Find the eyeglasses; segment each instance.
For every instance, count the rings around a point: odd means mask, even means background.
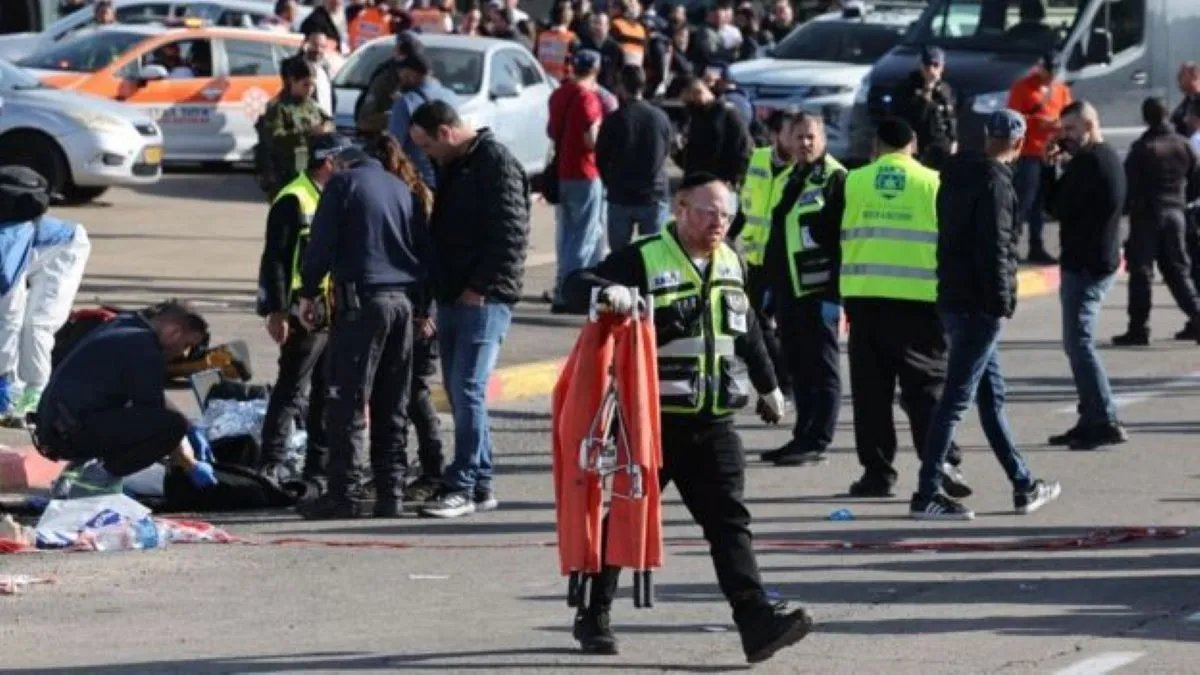
[[[718,209],[699,207],[687,204],[684,207],[706,219],[716,219],[723,223],[729,223],[732,219],[732,215],[726,211]]]

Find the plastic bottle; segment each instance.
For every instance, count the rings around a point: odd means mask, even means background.
[[[831,521],[852,521],[856,518],[853,513],[848,509],[842,508],[831,512],[828,519]]]

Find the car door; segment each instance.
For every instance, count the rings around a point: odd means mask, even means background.
[[[502,49],[492,53],[486,87],[488,116],[485,122],[500,141],[524,164],[529,156],[528,146],[530,138],[526,126],[527,120],[522,117],[527,111],[521,96],[521,72],[516,56],[516,50]]]
[[[220,155],[230,161],[244,161],[253,159],[253,149],[258,140],[255,124],[270,102],[281,90],[280,62],[294,53],[288,46],[271,41],[227,37],[220,40],[224,57],[224,77],[220,78],[223,88],[221,103],[220,129],[214,142],[219,145]]]
[[[217,106],[222,93],[222,86],[214,75],[214,45],[210,38],[198,35],[151,41],[141,46],[115,72],[121,81],[117,99],[144,111],[161,126],[164,139],[164,152],[167,160],[209,160],[206,150],[220,126]],[[162,66],[168,74],[167,78],[146,80],[138,76],[149,65]]]
[[[550,150],[550,140],[545,132],[547,126],[549,111],[548,101],[553,89],[541,66],[530,53],[518,50],[511,50],[520,72],[522,88],[520,99],[524,129],[525,147],[528,152],[528,159],[522,158],[522,162],[528,172],[540,171],[548,158]]]

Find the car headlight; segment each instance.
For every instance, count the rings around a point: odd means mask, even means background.
[[[104,113],[77,111],[72,111],[65,114],[85,128],[94,131],[101,132],[118,131],[125,128],[130,125],[124,120]]]
[[[972,106],[972,111],[978,114],[987,115],[1005,107],[1007,103],[1008,95],[1008,91],[997,91],[985,93],[978,95],[973,99]]]
[[[868,102],[869,92],[871,85],[870,75],[869,73],[862,78],[862,79],[855,94],[854,101],[854,105],[866,105]]]

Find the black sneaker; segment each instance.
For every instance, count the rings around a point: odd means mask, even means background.
[[[774,459],[775,466],[800,466],[820,463],[827,460],[824,448],[802,445],[798,443],[792,442],[782,448],[783,452]]]
[[[1031,248],[1026,259],[1028,263],[1036,265],[1055,265],[1058,261],[1055,257],[1047,252],[1044,248],[1037,247]]]
[[[1119,423],[1112,423],[1082,429],[1077,435],[1073,437],[1069,445],[1071,450],[1082,451],[1094,450],[1102,447],[1124,443],[1128,441],[1128,435],[1124,427]]]
[[[1059,497],[1061,493],[1061,486],[1059,482],[1036,479],[1028,491],[1020,492],[1014,491],[1014,507],[1017,513],[1023,515],[1031,513]]]
[[[1144,331],[1136,331],[1132,329],[1123,334],[1115,336],[1112,340],[1112,344],[1117,347],[1148,346],[1150,343],[1150,337],[1148,332]]]
[[[337,499],[326,494],[314,500],[297,506],[297,513],[306,520],[329,520],[352,519],[362,517],[361,504],[355,501],[347,499]]]
[[[617,641],[610,625],[610,613],[606,610],[581,610],[576,615],[574,623],[573,636],[580,644],[581,651],[587,654],[604,655],[615,655],[619,654]]]
[[[373,517],[378,518],[401,518],[404,510],[401,503],[394,499],[376,499],[373,509]]]
[[[451,491],[444,489],[433,498],[421,505],[419,513],[423,516],[441,518],[455,518],[475,513],[475,504],[472,493],[465,491]]]
[[[791,442],[775,449],[764,451],[760,453],[760,459],[764,462],[773,463],[791,448]]]
[[[972,495],[973,491],[965,481],[965,476],[959,467],[953,465],[947,462],[942,465],[942,488],[947,495],[955,499],[964,499]]]
[[[940,493],[935,494],[929,498],[923,498],[918,494],[914,492],[910,504],[910,517],[917,520],[940,521],[960,521],[973,520],[975,516],[974,512],[966,506]]]
[[[1183,341],[1200,340],[1200,332],[1197,332],[1193,323],[1188,321],[1183,328],[1174,335],[1175,340]]]
[[[803,608],[788,611],[785,602],[774,605],[765,605],[750,611],[747,616],[739,617],[735,611],[735,622],[738,628],[746,658],[749,663],[760,663],[769,659],[782,649],[792,645],[804,638],[812,629],[814,621],[811,615]]]
[[[892,482],[884,479],[879,479],[863,475],[864,476],[857,481],[851,484],[849,488],[849,495],[853,497],[882,498],[894,496],[892,488]]]
[[[417,509],[435,496],[442,485],[440,477],[423,475],[408,484],[403,491],[403,496],[406,508]]]
[[[473,499],[475,507],[475,512],[486,512],[495,510],[499,507],[499,502],[495,495],[495,491],[489,487],[482,487],[476,486],[473,492]]]
[[[1076,437],[1082,434],[1084,428],[1078,424],[1063,433],[1049,437],[1047,443],[1052,446],[1069,446]]]

